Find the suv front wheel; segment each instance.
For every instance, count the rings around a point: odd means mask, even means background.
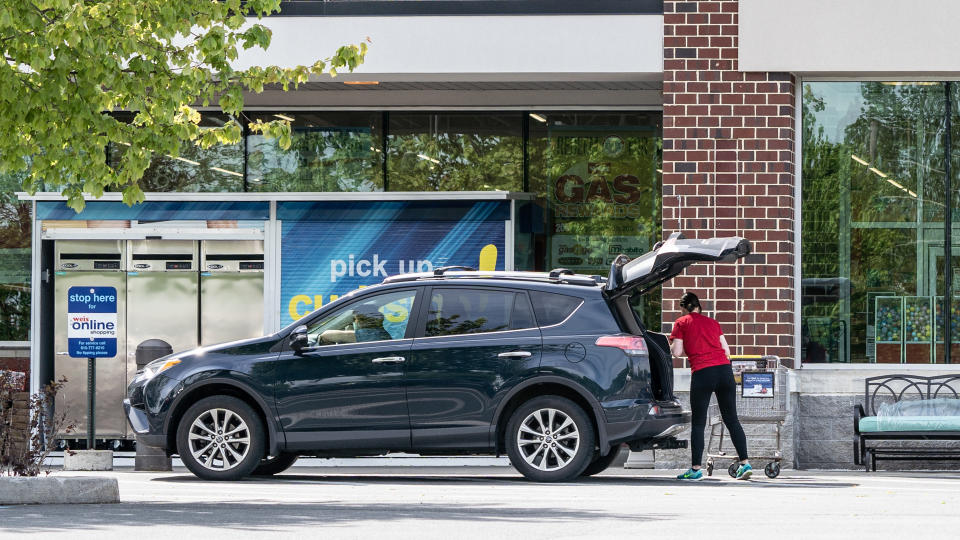
[[[571,400],[558,396],[542,396],[530,400],[520,406],[511,416],[507,426],[507,452],[513,466],[528,479],[540,482],[562,482],[577,478],[586,468],[595,454],[595,437],[591,421],[583,409]]]
[[[213,396],[202,399],[190,407],[180,421],[177,432],[177,445],[180,457],[186,467],[198,477],[207,480],[238,480],[251,474],[262,461],[265,446],[264,429],[261,419],[246,402],[231,396]]]

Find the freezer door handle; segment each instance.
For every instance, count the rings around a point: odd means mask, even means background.
[[[383,357],[375,358],[371,362],[378,364],[392,364],[401,363],[405,362],[405,358],[401,356],[391,356],[387,357]]]
[[[527,358],[533,355],[532,353],[527,351],[513,351],[500,353],[498,355],[499,358]]]

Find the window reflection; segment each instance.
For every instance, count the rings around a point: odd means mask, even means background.
[[[844,362],[927,363],[940,361],[936,343],[943,343],[943,317],[935,316],[942,280],[946,194],[944,137],[946,101],[943,83],[858,82],[806,83],[803,90],[802,327],[801,338],[805,362]]]
[[[175,158],[168,155],[155,155],[138,184],[144,192],[237,192],[244,191],[244,167],[243,142],[232,145],[215,145],[205,150],[191,141],[185,141],[181,146],[180,155]],[[200,127],[218,127],[224,125],[228,119],[225,115],[213,113],[202,113]],[[126,147],[122,144],[110,145],[108,152],[108,160],[111,165],[117,166]],[[125,121],[131,121],[134,115],[130,113],[118,113],[117,117]],[[110,190],[119,190],[119,187],[111,186]]]
[[[18,201],[16,192],[20,191],[26,173],[0,175],[0,341],[22,341],[28,339],[30,319],[31,223],[30,203]]]
[[[366,192],[383,190],[382,157],[382,114],[377,112],[282,112],[250,114],[251,120],[273,121],[280,119],[289,121],[293,130],[291,147],[286,150],[281,149],[277,141],[253,133],[247,137],[247,181],[249,191],[308,192]]]
[[[473,191],[498,190],[521,191],[523,174],[522,115],[518,113],[391,113],[388,140],[388,182],[390,191]]]
[[[580,273],[606,275],[614,258],[621,253],[636,257],[648,251],[661,236],[661,184],[660,161],[662,142],[661,113],[595,111],[591,112],[538,112],[529,114],[529,161],[530,191],[536,193],[542,202],[540,215],[547,233],[538,244],[537,234],[529,240],[518,239],[517,244],[527,243],[542,247],[547,269],[562,267]],[[658,330],[660,323],[660,294],[658,290],[634,300],[633,305],[649,328]]]
[[[516,305],[522,310],[530,309],[527,301],[517,302],[515,293],[495,291],[462,290],[440,290],[433,292],[426,322],[425,336],[437,336],[482,333],[511,329],[511,318]],[[532,318],[523,311],[515,317],[513,328],[529,327]]]

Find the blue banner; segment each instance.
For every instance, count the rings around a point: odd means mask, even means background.
[[[63,201],[42,201],[37,203],[37,220],[131,220],[152,221],[175,220],[264,220],[269,219],[269,203],[264,201],[148,201],[131,207],[121,202],[107,201],[88,201],[83,211],[78,214]]]
[[[75,286],[68,289],[68,322],[67,330],[69,356],[76,358],[100,358],[116,356],[117,346],[117,288],[99,286],[93,287]]]
[[[446,265],[463,265],[485,270],[503,270],[505,261],[505,224],[499,203],[476,202],[464,211],[457,212],[461,219],[454,221],[407,221],[411,209],[406,203],[390,203],[369,205],[365,219],[354,211],[338,215],[341,220],[282,221],[281,289],[282,323],[286,325],[353,290],[381,282],[387,276],[412,272],[425,272]],[[441,204],[434,203],[438,213],[448,215]],[[300,214],[301,219],[312,216]]]

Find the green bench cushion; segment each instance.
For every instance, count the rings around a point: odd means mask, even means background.
[[[960,431],[960,416],[870,416],[859,419],[859,429],[861,433],[922,431]]]

